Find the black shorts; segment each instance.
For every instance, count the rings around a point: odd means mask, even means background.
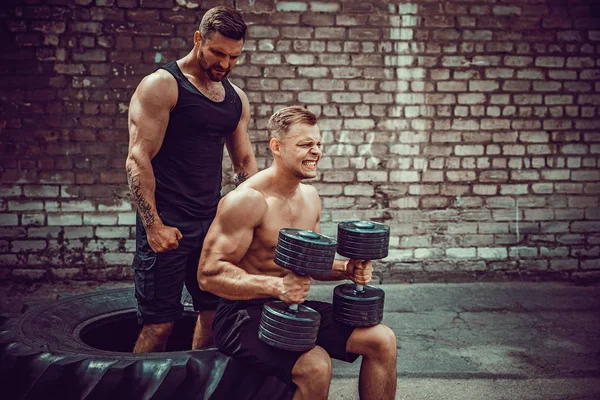
[[[149,324],[172,322],[182,317],[184,308],[181,301],[184,282],[191,297],[195,311],[212,310],[216,309],[219,299],[216,295],[201,290],[197,282],[197,269],[204,239],[213,219],[192,221],[188,219],[177,217],[174,213],[166,212],[161,212],[160,216],[165,225],[176,227],[180,230],[183,236],[177,249],[159,253],[155,253],[149,246],[145,230],[138,215],[136,219],[136,252],[133,262],[135,293],[138,305],[138,323]]]
[[[287,384],[291,384],[292,370],[296,362],[303,353],[279,349],[268,345],[258,338],[258,331],[263,304],[273,299],[259,299],[261,300],[237,301],[222,300],[217,309],[213,326],[213,337],[220,351],[243,362],[250,368],[260,370],[269,375],[275,375]],[[352,362],[358,358],[357,354],[346,352],[346,342],[355,328],[336,323],[333,319],[331,304],[317,301],[307,301],[302,304],[318,311],[322,315],[316,345],[323,347],[332,358]]]

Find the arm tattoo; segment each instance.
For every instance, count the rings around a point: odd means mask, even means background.
[[[152,214],[151,206],[141,192],[141,185],[138,178],[134,177],[133,172],[131,167],[127,167],[127,177],[130,190],[131,197],[134,203],[138,207],[138,212],[142,220],[144,227],[148,228],[154,223],[155,217],[153,212]]]
[[[247,180],[249,174],[243,171],[239,173],[234,175],[234,183],[236,187],[238,186],[242,183]]]

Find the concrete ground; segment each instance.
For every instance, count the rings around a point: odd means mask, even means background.
[[[515,399],[564,400],[600,399],[600,286],[581,287],[566,283],[530,283],[507,282],[503,283],[401,284],[381,285],[386,294],[384,322],[396,332],[398,347],[397,379],[398,385],[396,399],[484,400]],[[79,283],[69,285],[45,284],[0,286],[0,312],[18,312],[29,305],[54,300],[65,295],[130,285],[130,283],[115,283],[100,285]],[[334,361],[334,376],[329,399],[357,399],[357,380],[360,364],[360,359],[352,364]],[[317,300],[330,301],[334,284],[313,285],[309,298]]]

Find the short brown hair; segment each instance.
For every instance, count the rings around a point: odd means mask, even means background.
[[[267,124],[267,128],[269,135],[269,139],[274,138],[281,140],[287,133],[291,125],[304,123],[313,126],[317,124],[317,119],[315,115],[305,108],[298,106],[290,106],[279,110],[272,115]]]
[[[235,40],[245,39],[247,27],[241,15],[237,10],[227,7],[219,6],[210,9],[205,13],[200,23],[199,28],[203,41],[206,39],[211,39],[214,33],[217,32],[226,37]]]

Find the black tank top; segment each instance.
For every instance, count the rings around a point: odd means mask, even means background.
[[[221,193],[223,151],[225,140],[236,128],[240,119],[242,110],[242,101],[227,78],[222,81],[225,91],[225,99],[221,102],[214,102],[202,94],[184,75],[174,60],[161,67],[171,73],[177,81],[178,89],[177,103],[171,112],[163,143],[158,153],[151,161],[156,180],[155,199],[159,213],[167,210],[184,218],[205,219],[214,217]]]

